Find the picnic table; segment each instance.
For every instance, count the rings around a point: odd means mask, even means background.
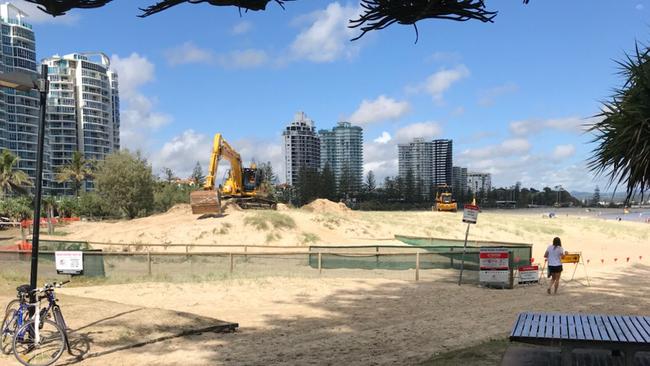
[[[635,353],[641,351],[650,351],[650,317],[637,316],[579,314],[537,313],[520,313],[513,327],[510,337],[511,341],[537,345],[557,346],[561,348],[562,365],[572,365],[572,353],[574,349],[605,349],[617,352],[622,352],[625,358],[625,366],[634,366]]]

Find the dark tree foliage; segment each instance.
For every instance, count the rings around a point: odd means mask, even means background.
[[[350,20],[349,28],[357,28],[361,29],[361,34],[352,40],[357,40],[370,31],[381,30],[395,23],[415,26],[418,21],[428,19],[442,19],[458,21],[478,20],[484,22],[492,22],[497,13],[496,11],[486,10],[485,0],[360,0],[360,5],[364,10],[358,19]],[[216,6],[233,6],[246,11],[250,10],[254,11],[265,10],[270,0],[163,0],[142,9],[142,13],[138,17],[146,17],[166,10],[180,4],[187,3],[194,4],[205,3]],[[59,16],[74,8],[94,8],[104,6],[112,0],[26,0],[39,5],[39,9],[54,16]],[[272,0],[284,8],[285,2],[294,0]],[[524,5],[530,0],[523,0]]]
[[[639,193],[643,201],[644,194],[650,187],[650,48],[641,49],[637,43],[635,52],[619,63],[621,69],[620,73],[625,79],[623,86],[617,89],[609,102],[603,105],[602,112],[597,116],[603,118],[589,129],[596,135],[593,140],[597,145],[589,162],[590,169],[598,174],[603,174],[609,178],[609,183],[614,185],[615,189],[620,185],[624,185],[626,189],[626,203],[634,198],[635,194]]]
[[[330,167],[331,164],[327,163],[320,174],[320,184],[319,195],[321,198],[325,198],[335,202],[336,199],[337,187],[334,173]]]

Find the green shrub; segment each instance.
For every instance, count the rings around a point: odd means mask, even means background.
[[[254,227],[258,230],[268,230],[271,226],[275,229],[288,229],[295,228],[296,226],[295,222],[290,216],[273,211],[266,211],[260,212],[252,216],[248,216],[244,218],[244,224],[249,225]]]

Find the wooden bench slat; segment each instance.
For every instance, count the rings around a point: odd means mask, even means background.
[[[559,316],[560,320],[560,335],[562,339],[567,339],[569,338],[568,329],[568,319],[567,315],[561,315]]]
[[[599,326],[596,316],[590,315],[587,317],[589,318],[590,328],[592,332],[593,336],[593,339],[598,341],[605,340],[610,340],[608,339],[604,325],[601,330],[600,324]]]
[[[644,339],[644,342],[650,343],[650,335],[646,330],[641,324],[638,319],[638,317],[633,316],[631,317],[623,317],[625,318],[629,318],[630,322],[634,325],[636,329]]]
[[[649,334],[650,334],[650,318],[645,316],[639,316],[638,319],[646,332]]]
[[[568,315],[568,333],[569,339],[577,339],[576,328],[576,324],[575,320],[574,315]]]
[[[581,315],[580,318],[583,326],[583,330],[584,334],[586,340],[594,340],[594,337],[592,333],[588,318],[586,315]]]
[[[609,340],[614,341],[619,341],[619,339],[611,324],[609,320],[606,316],[599,316],[608,334]],[[625,341],[624,338],[623,341]]]
[[[553,337],[555,338],[559,338],[561,337],[561,333],[560,326],[561,326],[560,321],[560,315],[556,314],[554,314],[553,317]]]
[[[574,317],[574,321],[576,329],[576,339],[580,340],[584,340],[586,339],[584,333],[581,317],[580,315],[575,315]]]
[[[530,337],[530,333],[532,320],[532,314],[527,314],[524,324],[523,331],[522,329],[521,336],[524,337]]]
[[[546,314],[545,327],[545,337],[548,338],[552,338],[553,336],[553,319],[552,315],[548,314]]]
[[[618,341],[623,342],[628,342],[629,340],[624,332],[618,323],[617,319],[613,316],[605,316],[604,319],[607,323],[605,324],[609,323],[611,328],[613,329],[613,332],[617,338]]]
[[[521,313],[517,318],[515,325],[511,334],[511,336],[516,337],[520,336],[522,330],[524,325],[526,314],[527,313]]]
[[[539,321],[537,333],[537,337],[543,338],[544,336],[545,338],[546,324],[546,314],[539,314]]]
[[[614,316],[614,318],[617,322],[619,327],[620,327],[628,342],[638,342],[638,340],[634,333],[636,332],[629,328],[628,326],[623,319],[622,316]]]
[[[532,319],[530,335],[532,337],[536,337],[538,336],[538,332],[540,320],[540,315],[538,314],[533,314],[533,319]]]
[[[647,343],[646,339],[642,333],[632,321],[631,317],[629,316],[621,316],[621,318],[625,323],[630,331],[633,335],[639,344],[640,343]]]

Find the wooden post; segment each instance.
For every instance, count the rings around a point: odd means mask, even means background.
[[[318,252],[318,264],[319,276],[322,272],[322,253],[320,252]]]
[[[189,260],[189,246],[185,246],[186,252],[186,259]]]
[[[233,253],[231,253],[229,254],[230,264],[230,274],[233,274],[234,270],[234,260]]]
[[[415,281],[419,281],[420,260],[420,254],[418,251],[416,254],[416,259],[415,276]]]
[[[376,269],[380,268],[379,267],[379,246],[376,246],[376,254],[377,252],[376,259]]]
[[[244,254],[244,261],[247,262],[248,262],[248,259],[247,254]],[[244,249],[244,253],[247,253],[247,247],[245,244]]]
[[[450,257],[451,267],[452,270],[454,267],[454,260],[453,253],[452,253]],[[454,250],[454,249],[452,246],[450,249],[451,252],[455,251]]]
[[[152,263],[151,254],[148,250],[147,254],[148,270],[148,275],[151,276],[152,274]]]

